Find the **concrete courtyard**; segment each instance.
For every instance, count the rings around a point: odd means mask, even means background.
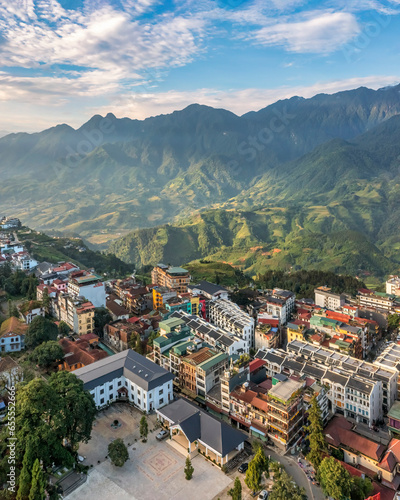
[[[156,416],[148,416],[149,432],[147,444],[139,440],[139,422],[142,415],[139,411],[126,405],[117,405],[99,414],[92,432],[92,439],[86,444],[82,444],[79,450],[79,454],[86,457],[84,464],[94,466],[89,471],[87,482],[68,496],[68,500],[82,500],[82,498],[96,498],[96,500],[124,499],[143,500],[149,499],[172,500],[186,500],[190,498],[212,499],[232,483],[232,478],[228,477],[216,466],[207,461],[200,455],[193,458],[194,476],[189,482],[184,477],[185,454],[169,444],[169,439],[159,442],[154,438],[159,430],[155,428]],[[106,457],[108,444],[116,438],[122,438],[128,448],[130,458],[122,468],[113,466]],[[117,418],[122,425],[116,429],[111,428],[111,424]]]

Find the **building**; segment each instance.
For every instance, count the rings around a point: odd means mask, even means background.
[[[387,417],[388,415],[388,429],[391,435],[396,437],[400,437],[400,401],[395,401],[389,411]]]
[[[248,352],[250,348],[254,346],[254,341],[255,323],[254,318],[250,317],[246,312],[242,311],[238,305],[226,299],[219,299],[214,301],[210,302],[210,321],[214,324],[230,332],[243,340],[246,345],[246,352]]]
[[[322,385],[328,387],[328,395],[330,411],[372,426],[377,420],[381,419],[393,403],[397,394],[397,372],[387,370],[369,363],[320,347],[298,341],[294,341],[287,346],[288,352],[277,350],[267,352],[259,351],[257,357],[266,361],[266,368],[267,374],[281,373],[287,376],[295,375],[310,377]]]
[[[60,370],[73,371],[105,358],[108,356],[105,351],[96,347],[98,343],[99,337],[94,334],[85,334],[74,342],[67,338],[60,339],[59,342],[64,352],[64,357],[58,368]]]
[[[320,286],[314,290],[315,298],[315,304],[320,307],[326,308],[331,310],[335,310],[339,309],[344,306],[345,302],[345,297],[341,294],[337,294],[333,293],[329,287],[325,286]]]
[[[198,284],[187,286],[193,295],[200,295],[204,296],[207,300],[229,299],[229,293],[227,289],[219,285],[209,282],[205,280],[201,280]]]
[[[211,346],[229,354],[229,355],[238,354],[238,355],[249,352],[249,346],[247,342],[237,335],[216,326],[212,325],[203,319],[197,316],[189,315],[181,311],[177,311],[170,316],[170,319],[174,318],[183,320],[185,324],[189,327],[191,334],[202,340]]]
[[[166,309],[165,305],[167,301],[173,298],[177,297],[177,292],[166,287],[159,286],[152,288],[153,305],[153,309],[158,310],[162,309]]]
[[[172,382],[174,375],[150,360],[132,350],[127,350],[91,364],[75,371],[75,375],[84,382],[84,389],[89,390],[98,408],[102,407],[110,402],[118,400],[126,400],[132,403],[141,410],[148,412],[159,409],[173,401],[173,386]]]
[[[176,311],[183,311],[189,314],[194,315],[199,315],[199,296],[192,296],[189,294],[181,294],[164,301],[163,305],[170,314]]]
[[[213,417],[208,413],[200,409],[185,399],[179,399],[161,409],[157,410],[157,416],[161,423],[169,429],[171,438],[177,442],[182,448],[182,453],[186,456],[189,454],[191,458],[200,452],[221,466],[225,465],[241,451],[244,447],[245,435],[222,421]]]
[[[178,293],[183,293],[187,291],[187,287],[190,282],[190,275],[188,271],[184,269],[179,267],[167,266],[163,264],[159,264],[155,267],[154,267],[151,274],[152,282],[154,284],[174,290]]]
[[[68,283],[68,293],[72,298],[84,297],[96,307],[106,307],[106,295],[105,286],[100,276],[90,272],[84,271],[78,271],[71,274]]]
[[[110,314],[114,322],[115,321],[129,319],[129,311],[120,303],[121,301],[114,296],[111,296],[107,298],[106,303],[106,307]]]
[[[400,345],[395,343],[391,343],[385,348],[374,362],[374,365],[390,370],[399,374],[397,386],[397,395],[396,399],[400,399]]]
[[[263,317],[266,321],[271,320],[278,320],[280,326],[285,325],[291,317],[295,307],[295,293],[277,288],[263,296],[260,296],[256,299],[262,304],[259,308],[258,321]]]
[[[12,254],[12,264],[14,267],[23,271],[30,271],[35,268],[38,264],[37,260],[32,257],[31,257],[29,253],[25,251],[23,251],[16,253]]]
[[[45,311],[42,305],[42,303],[36,300],[32,300],[24,303],[19,306],[19,311],[24,320],[28,324],[30,324],[36,316],[40,316],[45,317]]]
[[[24,347],[25,335],[28,329],[28,325],[25,323],[12,316],[4,321],[0,326],[0,352],[14,352],[21,351]]]
[[[379,311],[388,312],[392,311],[392,309],[394,313],[394,308],[397,307],[396,302],[399,298],[395,295],[388,295],[388,294],[367,289],[360,289],[358,292],[357,298],[360,308],[373,308]]]
[[[272,387],[269,391],[267,397],[268,433],[269,437],[273,440],[283,445],[286,449],[296,444],[300,437],[304,419],[303,406],[303,393],[304,381],[298,381],[290,379],[282,380],[272,377]]]
[[[75,304],[73,311],[73,331],[77,333],[80,336],[92,333],[94,330],[94,320],[95,308],[92,302],[84,302],[79,304]]]
[[[273,327],[269,324],[265,324],[259,323],[255,329],[255,348],[264,350],[278,348],[280,344],[280,333],[278,327]]]
[[[400,295],[400,277],[392,275],[389,278],[386,282],[386,294],[393,295]]]

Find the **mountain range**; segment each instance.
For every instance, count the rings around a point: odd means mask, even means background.
[[[109,248],[120,258],[138,265],[153,264],[160,260],[177,264],[204,257],[223,260],[250,272],[260,272],[270,267],[315,267],[355,273],[363,271],[381,274],[394,271],[399,264],[400,237],[397,233],[400,210],[398,200],[400,176],[400,85],[375,91],[364,88],[329,95],[321,94],[309,99],[297,97],[277,102],[257,112],[250,112],[240,117],[228,111],[195,104],[180,111],[143,120],[117,119],[114,115],[94,116],[77,131],[65,124],[34,134],[10,134],[0,139],[0,212],[19,216],[24,223],[38,229],[83,237],[92,244],[105,246],[115,239]]]

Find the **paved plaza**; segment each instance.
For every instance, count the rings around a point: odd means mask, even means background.
[[[96,500],[124,499],[139,500],[186,500],[190,498],[212,499],[232,483],[232,479],[224,474],[218,467],[207,461],[200,454],[192,459],[194,474],[192,480],[188,481],[184,477],[185,454],[169,444],[169,439],[159,442],[154,438],[158,431],[155,427],[156,421],[155,416],[149,416],[149,429],[155,430],[149,434],[147,443],[142,443],[139,438],[139,420],[143,414],[128,406],[119,405],[119,412],[112,407],[98,416],[89,443],[81,445],[78,453],[86,457],[84,463],[93,466],[89,471],[87,482],[68,496],[68,500],[81,500],[85,498],[96,498]],[[118,437],[122,438],[128,447],[129,459],[123,467],[114,467],[106,457],[108,444]],[[122,425],[114,430],[110,424],[117,418]]]

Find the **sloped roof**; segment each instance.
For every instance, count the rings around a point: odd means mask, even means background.
[[[156,411],[161,415],[180,427],[190,442],[198,439],[217,452],[224,456],[241,444],[247,438],[244,434],[223,422],[213,417],[204,411],[200,409],[185,399],[178,399],[165,407]]]
[[[0,331],[0,337],[7,337],[15,335],[25,335],[28,329],[28,325],[20,320],[13,316],[6,320],[1,324]]]

